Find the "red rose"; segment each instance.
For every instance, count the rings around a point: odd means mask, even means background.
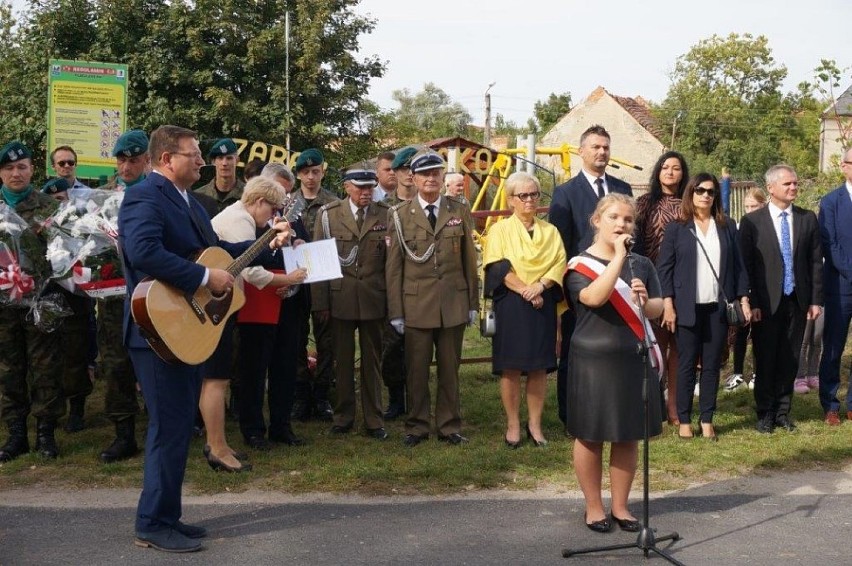
[[[101,271],[101,280],[107,280],[112,279],[115,271],[115,267],[111,262],[102,266]]]

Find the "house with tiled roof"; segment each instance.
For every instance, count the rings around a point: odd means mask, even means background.
[[[820,140],[820,172],[837,169],[843,148],[843,140],[846,140],[847,147],[852,141],[852,85],[850,85],[826,111],[821,115]]]
[[[650,172],[659,156],[667,149],[663,140],[667,137],[665,132],[652,116],[647,102],[641,96],[633,98],[613,95],[600,86],[563,116],[538,142],[539,146],[556,147],[566,143],[578,147],[580,135],[591,125],[600,124],[611,134],[611,157],[639,166],[641,170],[622,166],[618,169],[610,168],[609,173],[626,181],[632,185],[647,186]],[[577,155],[571,155],[571,176],[576,175],[581,169],[581,160]],[[547,165],[556,171],[560,170],[558,160]],[[549,157],[541,161],[550,161]]]

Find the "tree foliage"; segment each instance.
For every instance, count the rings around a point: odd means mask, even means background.
[[[393,141],[394,146],[422,142],[437,138],[470,135],[469,126],[473,119],[465,107],[451,98],[447,93],[430,81],[425,84],[421,91],[413,93],[408,89],[395,90],[391,95],[399,107],[385,115],[382,126],[386,138]]]
[[[566,114],[570,111],[572,104],[572,100],[571,93],[567,91],[560,94],[554,93],[550,93],[547,99],[537,101],[534,105],[533,113],[534,115],[534,121],[530,125],[535,127],[534,132],[539,133],[545,133],[549,130]]]
[[[385,64],[376,57],[358,57],[358,36],[372,31],[375,21],[353,13],[358,0],[267,0],[252,2],[231,0],[30,0],[19,25],[6,4],[0,11],[0,31],[4,31],[5,47],[0,53],[0,94],[6,107],[0,118],[0,139],[20,138],[37,148],[44,143],[48,59],[59,58],[128,63],[130,79],[128,125],[149,130],[163,123],[178,124],[198,130],[203,139],[230,135],[283,144],[289,130],[293,148],[339,146],[344,142],[364,136],[360,126],[370,80],[382,76]],[[286,114],[285,37],[285,11],[291,12],[290,73],[290,116]]]
[[[815,174],[817,168],[819,119],[816,100],[807,89],[786,96],[780,89],[787,74],[787,68],[775,61],[765,36],[731,34],[727,37],[713,36],[701,41],[678,59],[671,77],[672,83],[666,98],[654,111],[661,122],[676,130],[674,147],[690,158],[690,169],[720,172],[726,166],[737,178],[758,179],[770,165],[787,160],[804,176]]]

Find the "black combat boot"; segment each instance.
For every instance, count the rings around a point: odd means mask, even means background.
[[[84,414],[86,397],[83,394],[69,399],[69,414],[66,423],[63,428],[66,432],[71,433],[79,432],[84,429]]]
[[[100,454],[100,460],[104,463],[110,463],[130,458],[138,453],[138,446],[135,437],[135,418],[131,416],[115,423],[116,437],[109,447],[103,450]]]
[[[37,419],[37,434],[35,450],[44,458],[50,459],[54,459],[58,457],[59,451],[55,439],[55,429],[56,425],[55,421],[46,419]]]
[[[384,420],[392,421],[406,414],[406,403],[405,384],[396,384],[388,388],[389,396],[388,408],[384,414]]]
[[[0,462],[8,462],[23,454],[28,453],[30,449],[28,441],[26,426],[26,419],[21,420],[8,421],[9,437],[7,441],[0,449]]]

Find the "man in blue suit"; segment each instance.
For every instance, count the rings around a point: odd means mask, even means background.
[[[852,318],[852,225],[849,221],[852,216],[852,147],[843,153],[841,169],[846,179],[845,183],[824,197],[820,202],[819,221],[824,257],[823,283],[825,306],[825,321],[822,358],[819,371],[820,401],[825,414],[825,423],[831,426],[840,425],[839,411],[840,405],[837,395],[840,384],[840,368],[841,358],[847,339],[849,325]],[[852,387],[849,387],[846,401],[846,420],[852,420]]]
[[[570,259],[590,246],[594,235],[589,222],[599,199],[610,193],[620,193],[632,196],[632,190],[629,184],[605,173],[610,157],[610,135],[601,125],[593,125],[583,132],[580,138],[579,152],[583,165],[581,172],[566,183],[555,187],[549,212],[549,222],[557,228],[561,235],[568,259]],[[561,329],[562,342],[557,377],[557,394],[560,418],[565,424],[566,420],[565,400],[567,373],[568,349],[575,322],[574,313],[569,310],[562,316]]]
[[[191,552],[202,548],[197,539],[206,536],[205,528],[181,523],[181,490],[201,385],[200,366],[165,362],[150,348],[131,318],[130,301],[135,288],[144,277],[151,277],[192,295],[202,285],[217,294],[230,292],[235,280],[226,270],[204,267],[191,260],[199,251],[216,244],[233,255],[241,254],[251,243],[230,244],[218,241],[205,211],[195,199],[189,198],[187,191],[199,178],[204,162],[195,132],[175,126],[161,126],[152,133],[149,144],[154,170],[146,179],[126,192],[119,214],[119,242],[122,252],[128,293],[124,318],[124,338],[145,399],[149,417],[145,451],[143,487],[137,510],[135,544],[170,552]],[[287,223],[279,223],[274,227],[280,232],[273,245],[279,248],[289,234]],[[265,252],[258,261],[269,265],[273,259],[271,253]]]

